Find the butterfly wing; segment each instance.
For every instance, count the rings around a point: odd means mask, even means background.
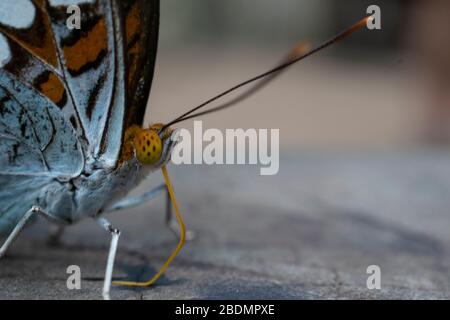
[[[59,106],[38,90],[37,82],[25,81],[26,76],[29,80],[42,79],[42,74],[48,75],[49,82],[54,73],[42,67],[38,60],[24,52],[17,54],[22,49],[14,42],[0,33],[0,46],[3,50],[2,63],[0,70],[0,232],[8,232],[32,205],[42,205],[36,201],[41,193],[60,188],[59,180],[63,180],[80,174],[83,170],[84,162],[82,147],[73,128],[65,117]]]
[[[125,129],[134,124],[143,125],[144,116],[152,82],[157,51],[159,24],[159,0],[136,0],[134,1],[119,1],[122,15],[122,20],[125,24],[124,29],[126,57],[127,91],[129,93],[125,117]]]
[[[81,15],[81,29],[68,29],[67,24],[67,15],[68,7],[73,1],[52,0],[47,6],[55,36],[55,41],[60,53],[62,70],[84,133],[90,147],[88,153],[94,158],[112,166],[118,161],[124,129],[134,123],[142,123],[151,83],[156,52],[159,18],[159,1],[150,0],[104,0],[78,1]]]
[[[0,5],[0,222],[17,220],[17,214],[36,204],[35,193],[42,192],[42,187],[52,185],[56,179],[63,180],[78,176],[86,167],[86,163],[98,163],[112,168],[118,164],[122,138],[126,128],[132,124],[142,123],[152,79],[158,32],[159,0],[1,0]],[[80,7],[81,29],[70,29],[67,24],[68,8],[72,3]]]

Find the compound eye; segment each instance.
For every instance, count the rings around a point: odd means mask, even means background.
[[[162,153],[162,142],[156,131],[150,130],[142,130],[134,137],[134,145],[136,150],[136,154],[138,161],[142,164],[156,164],[160,160]]]

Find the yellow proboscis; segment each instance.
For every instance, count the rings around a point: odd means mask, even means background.
[[[175,210],[176,218],[180,228],[180,232],[178,245],[164,264],[156,274],[149,280],[145,282],[118,281],[114,281],[113,284],[116,285],[130,286],[139,287],[144,287],[149,286],[156,282],[166,270],[169,266],[173,260],[182,248],[185,242],[186,234],[186,230],[184,222],[179,210],[179,209],[168,173],[166,166],[163,166],[161,169],[164,177],[171,201]]]

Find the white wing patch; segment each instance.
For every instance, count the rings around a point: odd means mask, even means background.
[[[7,41],[5,37],[0,33],[0,68],[1,68],[9,62],[11,58],[11,53],[8,42]]]
[[[90,4],[95,3],[96,0],[49,0],[49,2],[52,7],[65,6],[75,5],[86,4],[84,3]]]
[[[14,28],[21,29],[29,28],[32,24],[35,18],[36,13],[36,9],[31,0],[0,0],[0,23]]]

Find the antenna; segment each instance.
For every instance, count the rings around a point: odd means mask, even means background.
[[[214,108],[208,111],[205,111],[194,114],[197,111],[228,94],[236,90],[249,84],[269,76],[278,75],[277,73],[306,58],[349,36],[354,32],[366,26],[374,17],[370,16],[364,18],[344,31],[310,51],[287,61],[272,69],[253,77],[230,88],[200,104],[163,126],[160,132],[164,131],[167,128],[176,123],[178,123],[194,117],[203,115],[225,109],[243,100],[264,86],[270,81],[274,79],[271,77],[229,102],[223,105]]]

